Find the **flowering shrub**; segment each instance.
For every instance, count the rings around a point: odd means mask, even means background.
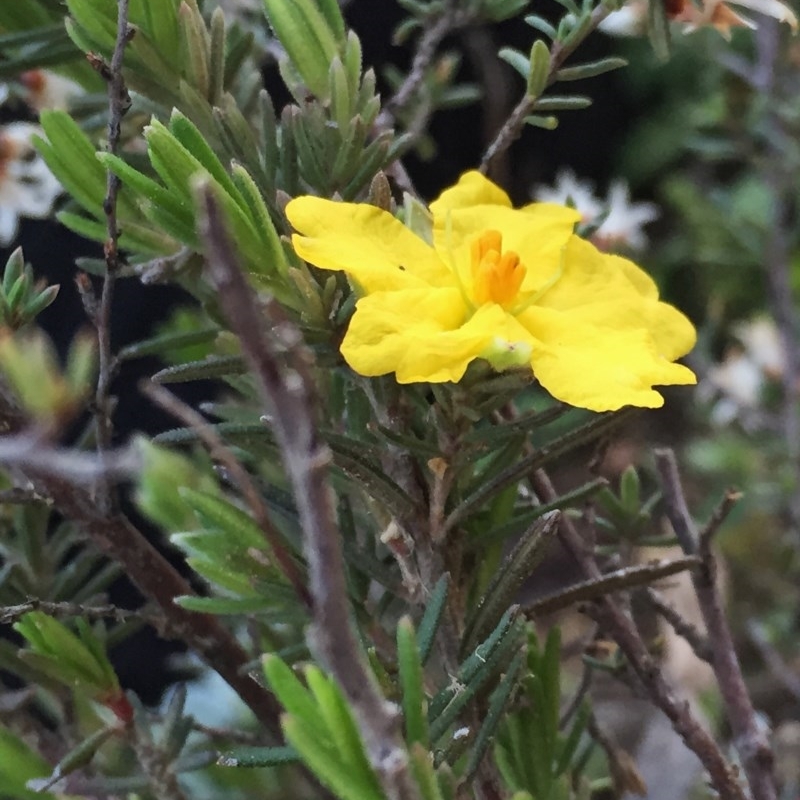
[[[798,157],[794,51],[786,38],[796,15],[779,0],[736,3],[769,16],[752,42],[753,64],[712,30],[709,48],[673,41],[671,33],[709,26],[725,33],[754,24],[722,2],[564,0],[526,15],[526,0],[399,0],[395,40],[414,47],[408,72],[366,64],[361,35],[347,24],[356,0],[224,0],[27,0],[0,4],[0,102],[11,121],[0,128],[0,244],[9,244],[28,218],[50,218],[102,248],[102,257],[78,260],[74,283],[87,324],[67,347],[57,347],[38,324],[42,310],[61,315],[65,292],[37,277],[48,264],[27,264],[22,247],[8,255],[0,282],[0,620],[13,628],[0,644],[0,797],[280,798],[398,800],[553,800],[629,795],[767,800],[796,793],[784,726],[772,742],[767,727],[787,712],[774,702],[754,707],[738,657],[744,634],[792,693],[797,691],[782,654],[796,637],[796,613],[746,612],[731,629],[716,535],[742,494],[728,489],[719,503],[700,479],[685,493],[673,451],[646,448],[634,413],[667,405],[667,422],[723,392],[709,419],[731,427],[755,410],[759,419],[726,436],[764,435],[756,501],[744,499],[759,544],[747,557],[776,561],[758,596],[797,586],[796,541],[770,547],[763,519],[799,521],[800,445],[796,398],[800,368],[791,293]],[[629,73],[671,106],[667,115],[621,150],[630,184],[613,179],[607,201],[538,149],[539,169],[560,175],[554,188],[536,188],[536,201],[516,208],[498,175],[516,175],[518,191],[533,184],[514,141],[528,133],[554,137],[560,121],[587,109],[594,78],[626,67],[623,51],[642,67]],[[435,113],[479,102],[493,126],[480,159],[432,200],[415,189],[413,159],[437,156]],[[144,626],[187,650],[183,673],[156,676],[170,691],[151,706],[127,686],[118,645]],[[117,287],[127,281],[178,286],[182,303],[150,339],[121,343],[117,320],[136,320],[143,310]],[[115,394],[175,419],[157,435],[124,440]],[[612,55],[587,61],[583,43],[599,29],[620,31],[620,15],[654,44],[648,51],[614,40]],[[752,306],[762,261],[775,325],[736,328],[730,306]],[[724,438],[718,426],[706,442],[693,430],[688,462],[704,480]],[[740,82],[724,98],[696,99],[724,66]],[[202,380],[214,390],[195,408],[166,387]],[[741,331],[743,357],[715,366],[727,328]],[[442,48],[446,40],[475,60],[476,85],[460,83],[459,56]],[[522,50],[492,44],[514,20],[530,39]],[[133,388],[119,382],[156,357],[164,366]],[[117,580],[132,583],[142,603],[112,604]],[[658,204],[630,200],[648,194],[642,175],[659,189]],[[753,338],[770,330],[770,366]],[[714,283],[708,275],[741,267],[734,281]],[[607,707],[637,727],[628,738]],[[631,698],[653,710],[632,714]],[[609,682],[625,695],[608,702]]]

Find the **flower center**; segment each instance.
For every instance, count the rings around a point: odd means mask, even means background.
[[[502,251],[502,234],[495,230],[487,230],[473,241],[471,249],[471,270],[473,282],[473,297],[478,306],[490,301],[504,306],[514,300],[526,274],[526,269],[516,252],[510,250]]]

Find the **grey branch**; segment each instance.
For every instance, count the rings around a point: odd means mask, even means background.
[[[596,600],[589,610],[591,614],[617,644],[646,690],[650,699],[667,717],[688,748],[696,754],[708,772],[711,783],[723,800],[746,800],[746,796],[733,769],[714,740],[690,711],[688,704],[678,698],[650,654],[633,622],[612,596],[606,595]],[[583,540],[569,517],[564,514],[559,531],[562,543],[581,568],[586,579],[598,581],[603,577],[593,552]],[[542,501],[550,502],[558,496],[544,470],[537,470],[532,477],[533,486]]]
[[[776,800],[776,789],[773,771],[773,756],[767,732],[757,719],[739,664],[716,578],[717,564],[710,547],[711,537],[738,495],[730,492],[723,501],[720,511],[714,515],[715,522],[699,541],[684,497],[674,454],[669,448],[655,451],[656,466],[662,483],[666,513],[676,531],[683,530],[684,536],[678,537],[683,548],[694,547],[703,560],[702,568],[693,574],[693,583],[702,615],[706,626],[708,642],[712,657],[711,663],[717,679],[734,739],[734,744],[740,756],[754,800]]]
[[[321,659],[339,683],[356,716],[369,759],[389,800],[411,800],[419,795],[409,776],[407,753],[400,739],[397,708],[382,696],[363,656],[351,622],[341,544],[328,477],[330,453],[318,434],[312,360],[299,331],[272,297],[258,303],[242,272],[218,204],[209,185],[200,188],[201,234],[207,256],[210,281],[216,290],[223,314],[239,339],[269,414],[296,502],[303,531],[313,605],[313,643]]]

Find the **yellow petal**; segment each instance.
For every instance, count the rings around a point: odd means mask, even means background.
[[[510,208],[512,203],[506,192],[480,173],[473,170],[462,174],[457,183],[443,192],[437,199],[430,204],[430,209],[434,216],[445,217],[448,211],[459,209],[468,209],[477,205],[495,205]]]
[[[694,384],[697,380],[691,370],[681,365],[672,363],[660,355],[650,334],[644,329],[613,330],[580,323],[578,314],[566,314],[550,309],[538,308],[532,334],[545,343],[532,353],[532,365],[535,377],[556,398],[566,403],[596,411],[612,411],[628,405],[654,408],[663,405],[663,398],[653,386]]]
[[[696,343],[696,332],[690,321],[674,307],[659,301],[655,284],[637,267],[624,259],[602,253],[592,245],[576,236],[572,236],[564,252],[563,273],[557,282],[531,307],[519,315],[521,323],[536,335],[529,322],[538,306],[568,313],[578,323],[586,323],[602,331],[643,329],[648,332],[659,355],[672,360],[688,353]]]
[[[341,348],[345,360],[359,374],[373,376],[394,372],[399,383],[459,381],[471,361],[478,357],[491,341],[506,315],[499,306],[488,304],[470,317],[459,292],[455,289],[413,290],[375,293],[360,299]]]
[[[616,266],[625,276],[643,297],[657,300],[659,296],[659,291],[656,283],[647,273],[630,260],[614,254],[604,254],[606,259],[610,265]]]
[[[293,199],[286,207],[286,214],[290,222],[301,235],[292,236],[293,247],[300,257],[319,268],[345,271],[367,292],[371,292],[425,286],[452,286],[452,273],[441,263],[434,250],[389,213],[371,205],[336,202],[308,196]]]

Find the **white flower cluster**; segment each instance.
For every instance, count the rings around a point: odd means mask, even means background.
[[[48,216],[62,188],[34,147],[32,137],[41,131],[37,125],[26,122],[14,122],[0,127],[0,246],[6,246],[12,243],[17,234],[20,218],[25,217],[42,219]],[[71,99],[82,91],[76,83],[56,74],[37,69],[22,74],[13,84],[0,84],[0,106],[11,98],[20,98],[34,113],[49,108],[65,109]]]
[[[780,380],[784,369],[784,355],[778,331],[773,321],[765,316],[734,325],[732,332],[737,341],[736,345],[728,349],[722,361],[709,369],[699,386],[698,397],[701,401],[712,402],[711,420],[714,425],[724,427],[736,419],[747,429],[754,430],[763,427],[764,411],[763,405],[764,393],[767,386]]]
[[[658,207],[652,203],[631,202],[629,188],[622,180],[611,183],[607,199],[596,196],[592,184],[585,180],[579,180],[571,170],[563,170],[558,173],[554,187],[541,185],[534,188],[533,196],[536,201],[557,203],[574,207],[582,216],[582,224],[586,226],[596,226],[589,238],[596,247],[607,252],[622,250],[641,250],[647,245],[647,239],[643,231],[643,226],[659,217]]]

